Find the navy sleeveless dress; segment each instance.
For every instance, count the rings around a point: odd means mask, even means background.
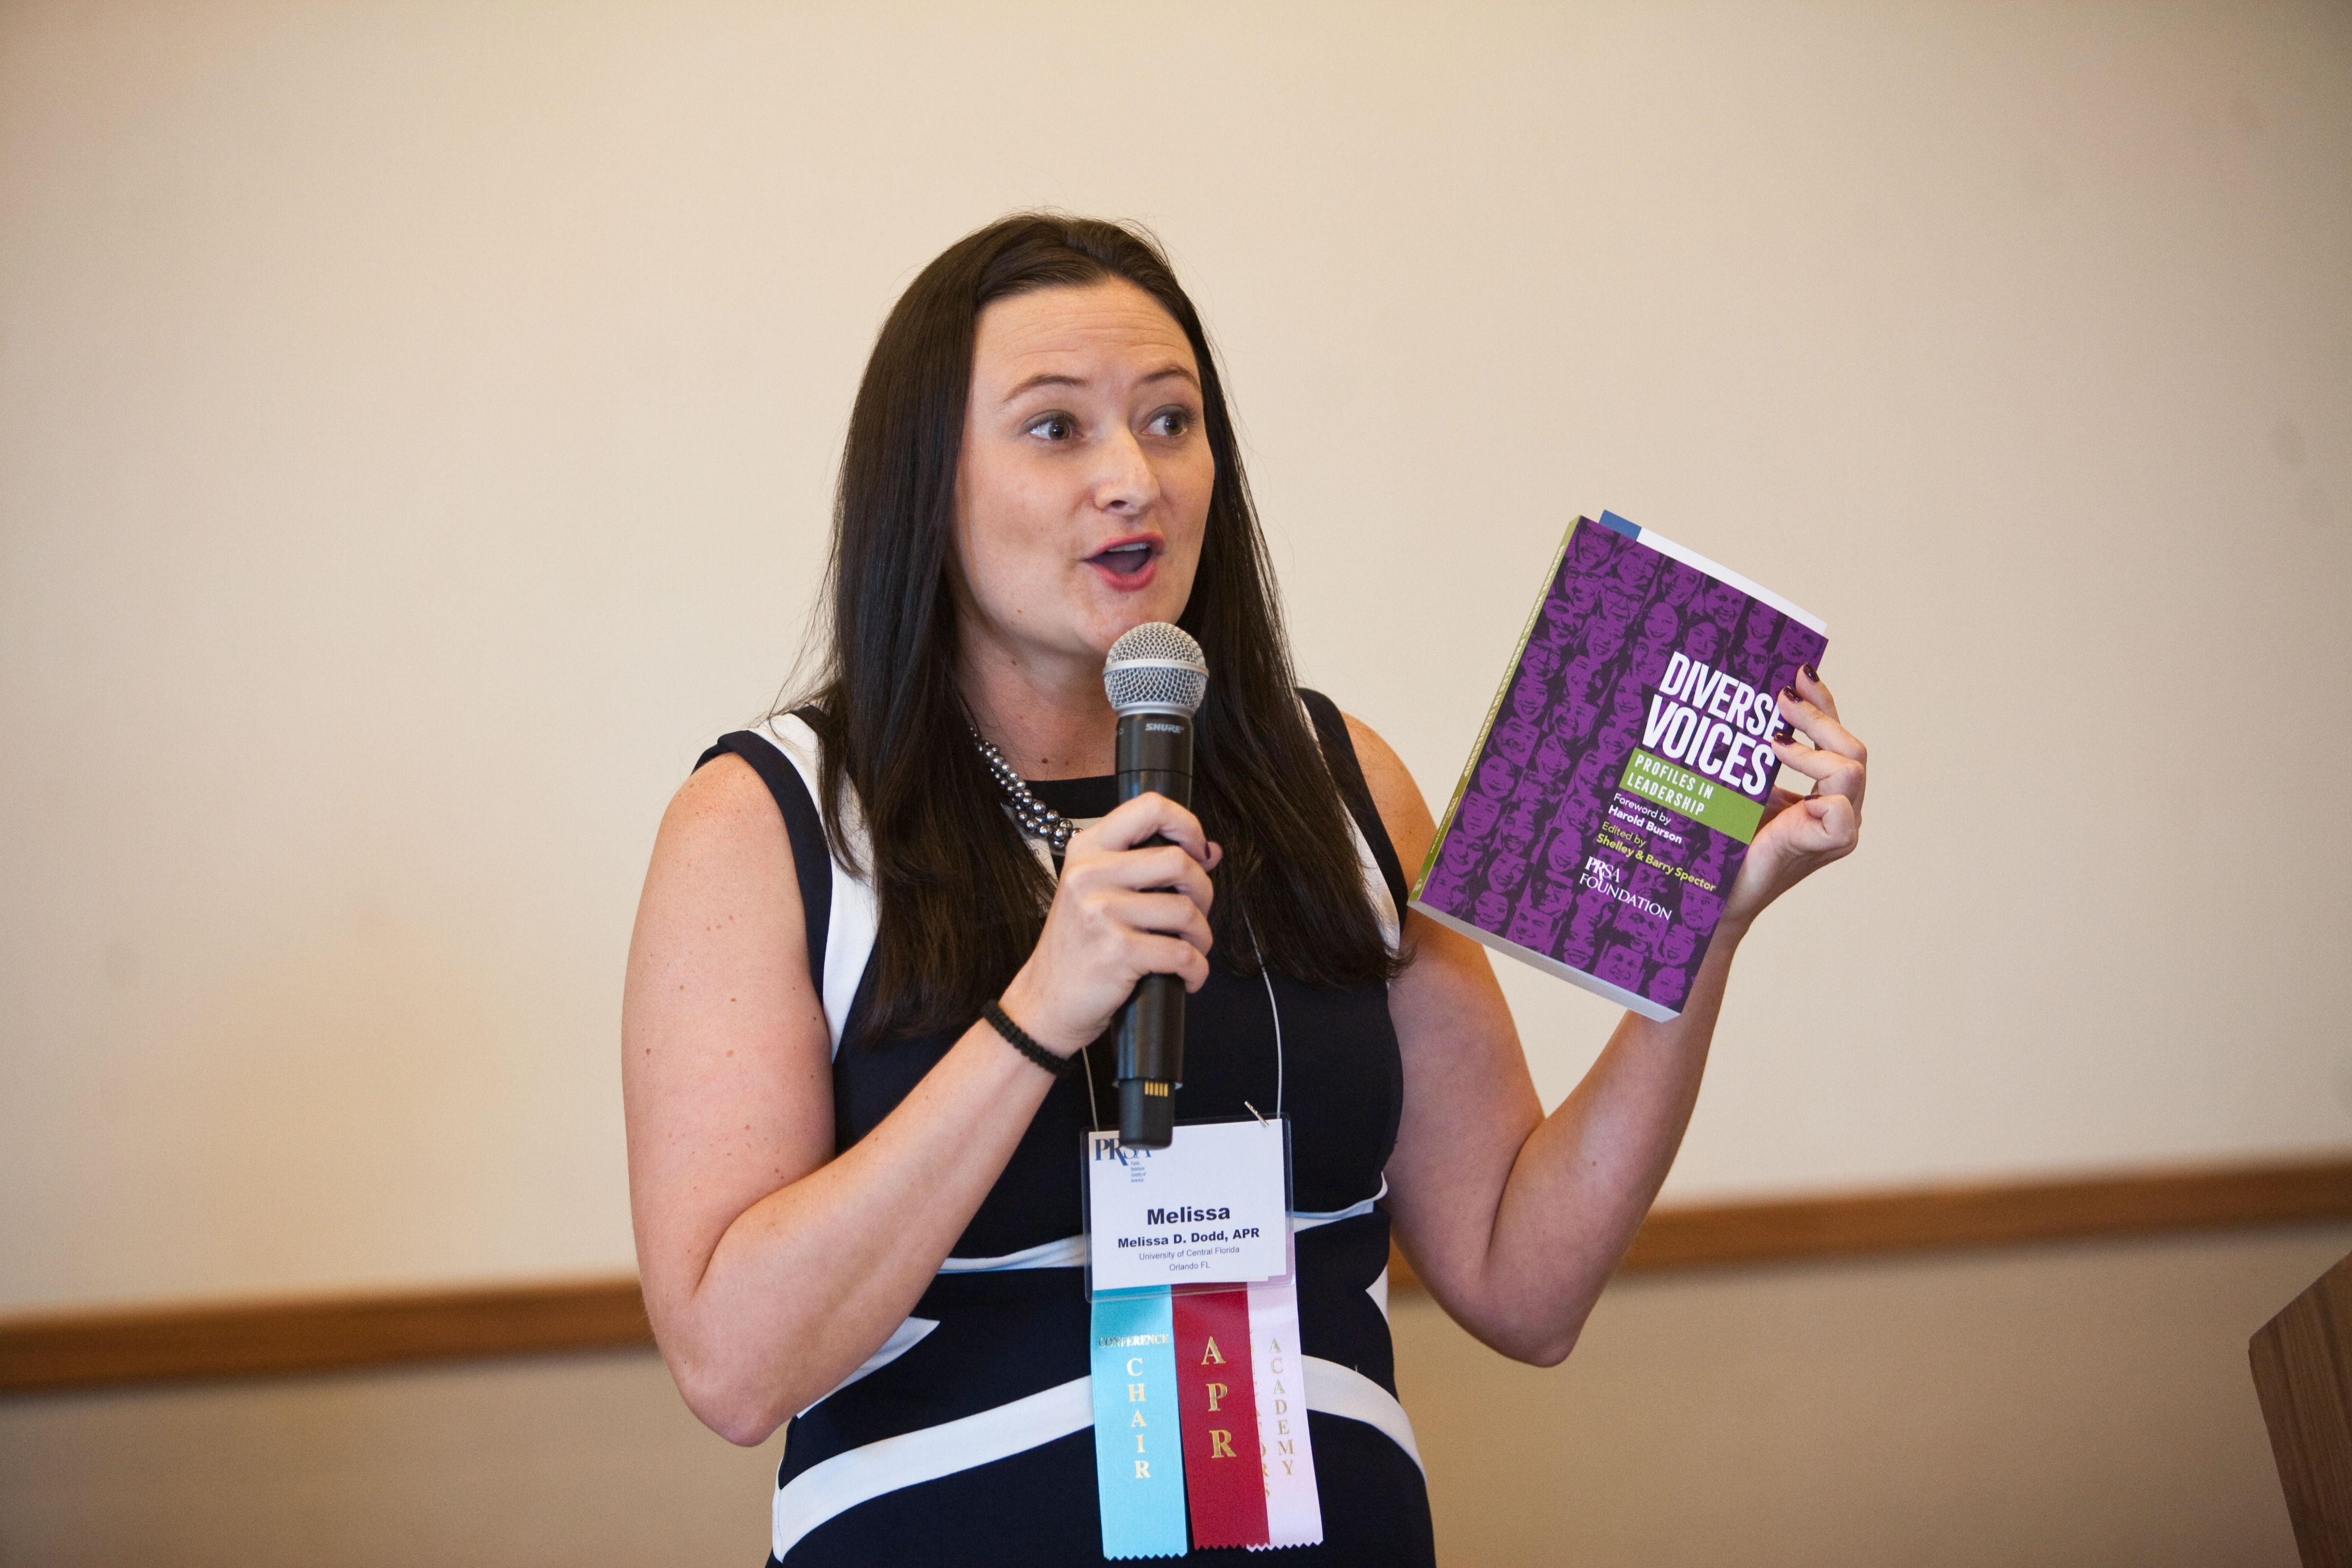
[[[1089,1398],[1079,1146],[1084,1129],[1117,1124],[1108,1054],[1098,1045],[1089,1075],[1072,1071],[1050,1091],[1002,1174],[907,1321],[856,1374],[791,1421],[772,1505],[771,1568],[889,1564],[1073,1564],[1102,1562]],[[1301,1352],[1325,1542],[1261,1561],[1369,1565],[1432,1563],[1434,1551],[1423,1468],[1396,1393],[1386,1301],[1389,1220],[1376,1205],[1402,1111],[1402,1065],[1382,984],[1321,990],[1276,975],[1239,979],[1216,967],[1186,1008],[1186,1080],[1177,1093],[1178,1120],[1216,1120],[1280,1108],[1291,1116]],[[815,804],[818,742],[805,723],[788,715],[723,738],[702,760],[730,752],[749,761],[771,788],[788,830],[834,1047],[833,1083],[837,1148],[846,1149],[884,1120],[962,1033],[843,1047],[871,999],[872,892],[832,852]],[[1337,710],[1318,693],[1301,693],[1358,837],[1369,889],[1393,942],[1406,886]],[[1108,777],[1032,784],[1046,805],[1081,823],[1108,813],[1117,798]],[[1192,1556],[1245,1558],[1234,1548]]]

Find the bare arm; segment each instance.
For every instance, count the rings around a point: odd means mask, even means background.
[[[1542,1116],[1512,1022],[1484,948],[1413,913],[1406,921],[1416,958],[1391,989],[1391,1007],[1404,1057],[1405,1109],[1388,1173],[1399,1243],[1441,1305],[1487,1344],[1517,1358],[1549,1365],[1564,1359],[1667,1173],[1694,1106],[1731,962],[1751,921],[1781,891],[1855,846],[1864,780],[1864,749],[1840,725],[1827,688],[1801,674],[1798,694],[1781,698],[1780,710],[1813,744],[1780,744],[1782,762],[1819,782],[1814,797],[1781,795],[1769,809],[1679,1016],[1659,1024],[1627,1014],[1585,1079],[1549,1118]],[[1424,857],[1435,826],[1410,776],[1383,742],[1350,720],[1359,756],[1400,857],[1410,867]]]
[[[811,973],[790,845],[774,804],[748,763],[723,755],[688,779],[667,813],[652,858],[630,955],[623,1019],[624,1079],[633,1210],[646,1304],[667,1363],[691,1409],[730,1441],[755,1444],[853,1371],[904,1319],[996,1180],[1054,1080],[979,1023],[874,1131],[835,1159],[828,1029]],[[1148,795],[1073,839],[1045,936],[1003,995],[1006,1012],[1049,1049],[1066,1055],[1094,1038],[1143,972],[1179,973],[1192,990],[1206,977],[1208,875],[1218,857],[1189,813]],[[1157,832],[1173,847],[1129,848]]]

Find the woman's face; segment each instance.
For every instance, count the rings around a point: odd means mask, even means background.
[[[1177,620],[1190,597],[1214,478],[1214,462],[1205,437],[1197,363],[1181,328],[1146,293],[1124,280],[1033,291],[992,302],[978,317],[971,384],[956,488],[955,588],[969,655],[984,648],[1024,665],[1071,659],[1094,671],[1116,637],[1140,623]]]

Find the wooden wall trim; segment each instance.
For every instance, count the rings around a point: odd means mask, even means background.
[[[2030,1182],[1974,1183],[1768,1201],[1660,1205],[1647,1216],[1620,1268],[1621,1273],[1812,1260],[1875,1254],[1942,1250],[2197,1230],[2352,1220],[2352,1159],[2333,1159],[2290,1163],[2199,1167]],[[1391,1264],[1391,1288],[1420,1288],[1400,1256]]]
[[[433,1292],[284,1300],[0,1318],[0,1394],[129,1384],[307,1373],[450,1359],[584,1351],[649,1343],[652,1337],[635,1279],[625,1278]]]
[[[1644,1223],[1622,1267],[1634,1270],[1793,1259],[2352,1218],[2352,1159],[2303,1163],[2173,1170],[2083,1179],[1972,1184],[1769,1202],[1661,1207]]]
[[[617,1278],[447,1291],[173,1306],[0,1317],[0,1395],[138,1383],[310,1373],[447,1359],[586,1351],[646,1344],[651,1337],[635,1279]],[[1977,1184],[1759,1202],[1660,1206],[1644,1222],[1622,1267],[1627,1272],[1824,1258],[2166,1232],[2352,1219],[2352,1158],[2284,1164],[2178,1170],[2084,1179]],[[1418,1288],[1401,1256],[1391,1261],[1391,1289]]]

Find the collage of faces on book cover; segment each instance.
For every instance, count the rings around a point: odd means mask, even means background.
[[[1738,839],[1665,813],[1666,827],[1643,831],[1647,855],[1685,873],[1637,862],[1604,843],[1601,830],[1627,760],[1641,741],[1650,699],[1675,650],[1770,693],[1790,683],[1799,665],[1818,660],[1826,639],[1802,624],[1738,589],[1593,521],[1578,523],[1420,899],[1423,904],[1663,1005],[1678,1009],[1746,847]],[[1615,865],[1614,889],[1583,872],[1589,857]]]

